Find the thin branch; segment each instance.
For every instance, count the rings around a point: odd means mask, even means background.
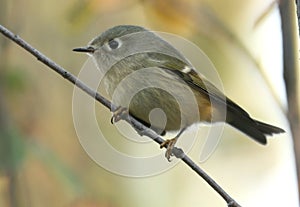
[[[300,184],[299,180],[300,176],[300,121],[299,102],[298,79],[299,75],[298,73],[299,69],[298,60],[299,55],[298,54],[299,51],[297,39],[296,19],[296,15],[295,2],[288,0],[281,0],[279,6],[281,18],[282,28],[283,46],[284,74],[284,78],[286,89],[288,103],[288,107],[287,118],[288,118],[293,137],[294,145],[294,149],[296,161],[297,174],[298,178],[298,188],[300,188]]]
[[[102,104],[107,108],[113,111],[118,108],[108,100],[95,91],[90,88],[81,81],[75,76],[57,64],[19,37],[1,25],[0,26],[0,32],[5,36],[13,41],[37,58],[40,61],[69,81],[74,84]],[[174,148],[173,151],[174,155],[185,163],[200,176],[224,199],[229,207],[240,207],[240,205],[221,188],[217,183],[183,152],[183,150],[178,148]],[[139,134],[147,136],[159,144],[163,143],[165,140],[160,137],[153,131],[129,115],[122,118],[130,124],[137,130]]]
[[[263,12],[259,16],[254,22],[253,28],[255,28],[265,19],[266,19],[267,16],[271,14],[271,13],[277,5],[278,4],[280,0],[273,0]]]
[[[298,37],[300,34],[300,1],[298,0],[296,0],[297,13],[298,25]]]

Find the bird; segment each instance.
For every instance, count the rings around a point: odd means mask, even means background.
[[[110,28],[91,40],[86,46],[73,49],[73,51],[86,53],[91,56],[99,69],[104,74],[102,79],[105,89],[113,103],[120,107],[114,113],[112,119],[112,123],[119,121],[123,115],[127,113],[160,135],[164,136],[168,132],[178,132],[175,137],[167,140],[161,144],[161,147],[166,147],[165,157],[170,161],[170,157],[173,155],[172,151],[178,139],[186,129],[195,124],[204,122],[211,123],[224,122],[245,134],[259,143],[265,145],[267,142],[267,136],[285,132],[282,128],[256,120],[249,115],[243,108],[227,97],[220,90],[195,68],[185,56],[172,45],[157,34],[143,27],[135,25],[120,25]],[[165,121],[161,121],[164,117],[159,115],[154,121],[150,119],[149,115],[153,109],[162,109],[165,116]]]

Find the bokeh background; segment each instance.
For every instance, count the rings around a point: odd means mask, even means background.
[[[138,24],[154,30],[173,33],[185,37],[199,46],[208,56],[214,64],[222,80],[226,94],[246,109],[253,117],[284,128],[286,133],[269,139],[268,146],[261,146],[251,140],[231,127],[225,127],[222,139],[214,153],[207,161],[198,164],[206,171],[231,195],[243,206],[298,206],[297,187],[292,142],[286,116],[286,101],[282,76],[282,47],[279,12],[276,4],[269,0],[264,1],[256,0],[247,1],[185,0],[131,0],[127,1],[113,0],[36,1],[0,0],[0,23],[19,35],[39,50],[74,74],[78,74],[87,57],[70,51],[75,47],[86,45],[88,41],[108,28],[121,24]],[[74,128],[72,114],[72,98],[74,87],[6,38],[0,35],[0,206],[51,206],[76,207],[175,206],[226,206],[225,202],[200,178],[182,163],[159,175],[142,178],[133,178],[116,175],[105,170],[92,161],[80,145]],[[110,128],[113,143],[122,138],[110,125],[110,113],[98,103],[97,108],[100,123]],[[199,137],[193,149],[189,154],[194,160],[199,160],[201,137]],[[160,147],[153,143],[153,148]]]

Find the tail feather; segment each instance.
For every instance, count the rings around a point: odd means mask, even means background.
[[[268,124],[252,119],[250,116],[242,116],[236,117],[235,115],[235,118],[227,121],[229,124],[246,134],[255,140],[262,144],[266,144],[267,142],[266,136],[281,133],[285,132],[284,131],[284,130],[278,127]]]
[[[269,135],[281,133],[285,132],[284,130],[278,127],[268,124],[255,120],[254,120],[256,124],[258,129],[263,133]]]
[[[258,142],[262,144],[266,144],[267,142],[266,136],[281,133],[285,132],[284,131],[284,130],[278,127],[252,119],[246,111],[229,99],[227,97],[227,113],[226,122],[249,136]]]

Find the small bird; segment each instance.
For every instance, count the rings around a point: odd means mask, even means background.
[[[92,40],[87,46],[73,49],[73,51],[86,53],[93,57],[93,59],[99,69],[103,74],[102,80],[106,90],[113,103],[120,108],[113,113],[112,122],[118,121],[122,115],[127,112],[146,126],[151,128],[160,135],[164,135],[168,132],[176,131],[177,135],[172,139],[168,139],[160,145],[167,148],[165,155],[169,162],[172,155],[172,150],[177,140],[182,133],[193,124],[203,122],[213,123],[220,122],[225,122],[239,130],[261,144],[267,144],[266,136],[285,132],[281,128],[253,119],[247,112],[234,102],[227,97],[216,87],[194,68],[192,64],[176,49],[169,43],[153,32],[139,26],[129,25],[120,25],[109,29]],[[164,116],[158,113],[157,116],[151,119],[150,113],[155,109],[162,109]]]

